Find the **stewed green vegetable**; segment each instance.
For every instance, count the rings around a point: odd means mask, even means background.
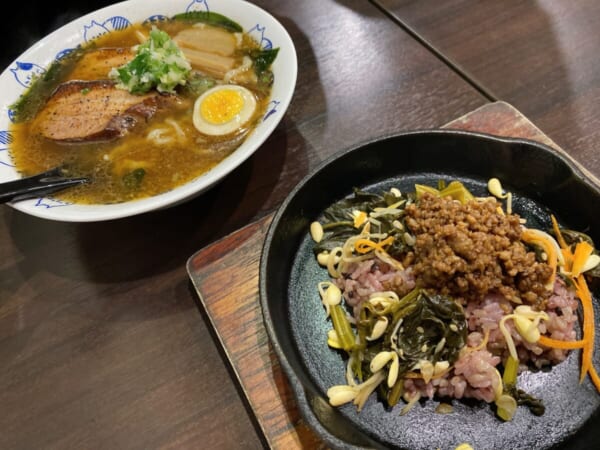
[[[401,381],[406,374],[418,366],[422,371],[432,370],[431,376],[438,362],[438,368],[451,366],[457,359],[460,351],[466,343],[467,329],[464,312],[461,306],[449,297],[431,293],[417,288],[401,299],[397,299],[392,296],[388,297],[389,302],[385,306],[378,296],[362,304],[357,325],[359,344],[356,351],[361,353],[362,362],[359,375],[368,376],[372,373],[371,362],[382,352],[394,352],[399,355],[394,383],[383,390],[384,395],[391,407],[398,401],[400,386],[396,384]],[[379,339],[369,339],[383,317],[387,323],[386,329]],[[391,364],[384,369],[391,371]]]

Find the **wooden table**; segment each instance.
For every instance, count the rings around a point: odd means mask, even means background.
[[[266,445],[211,324],[192,287],[184,264],[198,250],[272,213],[298,181],[325,158],[340,149],[394,131],[418,128],[438,127],[489,102],[485,93],[428,48],[380,5],[357,0],[343,2],[308,0],[301,2],[267,0],[255,2],[273,14],[288,29],[298,51],[299,73],[294,99],[282,123],[254,156],[206,194],[171,209],[117,221],[83,224],[52,222],[30,217],[3,205],[0,209],[0,449],[80,448],[261,448]],[[80,2],[44,2],[36,14],[22,7],[3,31],[3,62],[8,66],[30,43],[65,22],[111,1]],[[594,140],[589,124],[574,138],[569,127],[556,127],[553,139]],[[544,101],[527,90],[516,90],[515,97],[524,106]],[[547,102],[545,113],[560,119],[561,105]],[[479,54],[474,43],[467,39],[465,53]],[[589,167],[599,175],[598,157]],[[583,122],[594,123],[594,115],[585,115]]]
[[[561,147],[566,149],[596,174],[600,173],[600,126],[600,60],[597,55],[600,44],[600,3],[594,0],[582,0],[575,2],[564,2],[549,0],[527,1],[515,0],[493,1],[450,0],[441,2],[434,0],[374,0],[390,17],[422,43],[430,48],[490,98],[507,101],[520,110]]]

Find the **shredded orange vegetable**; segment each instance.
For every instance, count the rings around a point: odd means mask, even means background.
[[[561,252],[563,256],[565,271],[566,269],[567,268],[571,269],[573,262],[573,254],[570,249],[567,247],[565,248],[561,248]]]
[[[578,243],[573,254],[573,260],[571,270],[571,274],[573,277],[577,277],[581,274],[581,270],[582,270],[588,258],[592,253],[594,249],[589,243],[583,241]]]
[[[553,230],[556,236],[558,243],[562,250],[563,249],[568,249],[568,245],[567,245],[561,232],[557,221],[553,214],[552,216],[551,214],[551,219],[553,227]]]
[[[542,335],[537,342],[539,344],[551,348],[555,348],[567,350],[575,349],[579,349],[584,347],[586,342],[585,340],[569,341],[564,341],[551,338]]]
[[[576,286],[578,296],[581,301],[583,309],[583,340],[586,341],[583,347],[580,380],[580,384],[588,372],[592,364],[593,351],[594,347],[594,313],[591,293],[583,276],[580,276],[574,281]]]
[[[391,244],[394,240],[394,236],[389,236],[389,237],[379,242],[375,242],[369,239],[359,239],[355,242],[354,246],[356,251],[363,254],[368,252],[372,250],[376,250],[385,251],[383,246]]]
[[[574,251],[568,246],[561,232],[555,217],[552,214],[551,218],[554,232],[564,260],[564,270],[575,286],[577,295],[581,302],[583,312],[582,339],[578,341],[562,341],[549,338],[545,336],[541,336],[538,343],[544,346],[563,349],[573,349],[582,348],[580,375],[580,384],[584,379],[586,374],[589,374],[592,381],[596,388],[600,393],[600,379],[593,365],[593,355],[595,340],[595,334],[593,300],[582,271],[588,257],[593,253],[593,247],[585,241],[578,242]]]
[[[367,214],[363,211],[358,211],[355,215],[354,217],[353,224],[355,228],[359,228],[361,225],[367,221]]]
[[[597,390],[600,392],[600,378],[593,365],[591,365],[589,371],[590,377]]]

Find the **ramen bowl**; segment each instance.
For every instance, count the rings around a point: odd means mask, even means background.
[[[129,0],[103,8],[74,20],[45,37],[22,54],[6,68],[0,76],[0,183],[11,181],[24,177],[17,165],[10,147],[16,141],[12,131],[15,118],[15,104],[37,79],[44,76],[53,64],[78,48],[85,46],[102,35],[148,21],[157,21],[187,12],[216,13],[233,21],[240,25],[244,33],[256,41],[262,50],[279,49],[277,56],[271,66],[273,81],[264,111],[255,122],[256,126],[235,150],[212,168],[183,184],[155,195],[134,200],[102,204],[90,204],[64,200],[58,194],[8,203],[11,207],[24,213],[46,219],[71,222],[91,222],[122,218],[172,206],[188,200],[209,189],[245,161],[260,147],[276,128],[290,104],[296,84],[297,68],[296,52],[292,41],[286,30],[271,14],[256,6],[241,0]]]

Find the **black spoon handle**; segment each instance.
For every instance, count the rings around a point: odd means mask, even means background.
[[[63,177],[61,168],[55,168],[45,172],[33,176],[4,183],[0,183],[0,203],[5,203],[11,201],[17,201],[47,195],[74,185],[85,183],[89,181],[87,178],[65,178]]]

